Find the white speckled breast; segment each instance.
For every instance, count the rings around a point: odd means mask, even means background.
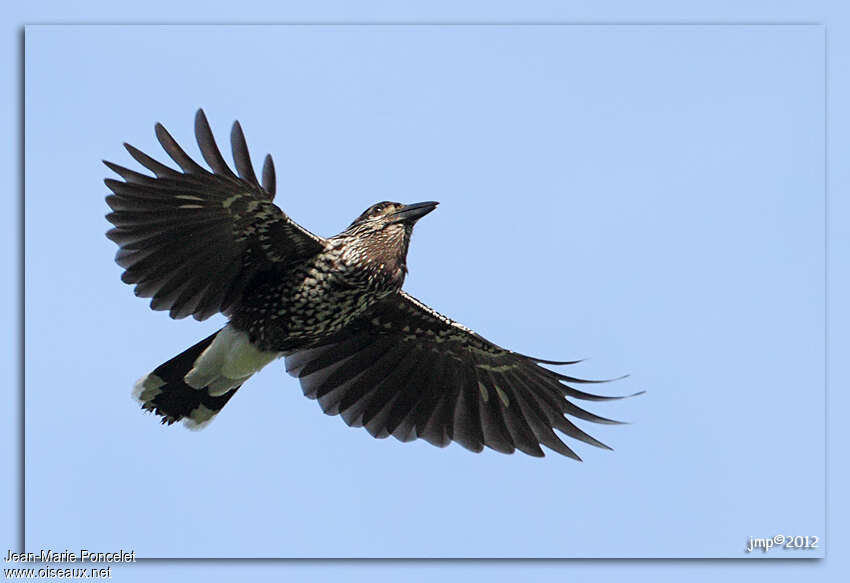
[[[406,270],[401,266],[386,263],[366,263],[362,250],[350,245],[341,253],[322,253],[311,261],[295,267],[282,281],[252,293],[253,304],[241,306],[232,321],[235,326],[248,332],[252,343],[262,349],[284,352],[308,346],[317,340],[339,331],[375,303],[401,289]]]

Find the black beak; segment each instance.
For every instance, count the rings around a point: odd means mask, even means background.
[[[406,205],[402,207],[393,214],[393,222],[403,222],[414,223],[435,209],[439,203],[434,201],[429,201]]]

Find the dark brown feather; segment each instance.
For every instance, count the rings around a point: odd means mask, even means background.
[[[342,415],[348,425],[363,426],[375,437],[394,436],[402,442],[420,438],[442,447],[453,441],[475,452],[485,446],[506,454],[518,449],[531,456],[543,456],[542,445],[567,457],[581,458],[556,435],[555,429],[570,437],[601,448],[608,447],[578,428],[564,414],[598,423],[617,423],[575,406],[567,397],[600,400],[608,398],[575,390],[562,382],[562,378],[575,382],[584,382],[539,366],[540,360],[502,349],[478,335],[431,310],[402,291],[379,304],[344,331],[315,347],[287,355],[287,369],[300,377],[306,395],[319,399],[325,413]]]
[[[157,137],[168,155],[179,165],[182,171],[172,169],[130,145],[124,145],[131,156],[156,176],[152,177],[109,162],[104,162],[125,181],[106,179],[105,184],[115,193],[106,198],[112,211],[106,218],[115,226],[106,235],[120,246],[115,260],[126,269],[121,280],[136,285],[136,295],[151,298],[151,308],[170,311],[172,318],[191,316],[204,319],[219,311],[226,312],[238,301],[255,276],[273,269],[284,269],[293,262],[320,252],[324,241],[297,225],[271,202],[274,190],[274,170],[269,157],[264,167],[264,187],[257,183],[241,127],[235,124],[232,138],[233,152],[240,178],[229,169],[216,145],[203,111],[199,109],[196,119],[196,137],[203,156],[214,171],[210,173],[195,162],[159,123],[156,127]]]

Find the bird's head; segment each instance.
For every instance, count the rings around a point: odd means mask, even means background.
[[[337,236],[347,246],[350,260],[360,264],[373,266],[399,280],[399,286],[406,273],[406,257],[413,228],[417,221],[435,209],[439,203],[432,201],[410,204],[384,201],[372,205],[363,212],[344,232]]]
[[[416,222],[421,218],[435,209],[439,203],[432,201],[410,204],[406,205],[398,202],[383,201],[372,205],[363,212],[352,224],[349,228],[358,227],[361,232],[368,230],[379,231],[395,226],[411,230]]]

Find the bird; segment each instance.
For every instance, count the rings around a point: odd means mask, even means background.
[[[608,381],[567,376],[550,368],[581,362],[544,360],[505,349],[421,302],[402,289],[407,271],[407,255],[414,225],[438,206],[436,200],[410,204],[386,201],[371,205],[338,235],[325,238],[309,232],[274,204],[277,177],[271,156],[267,154],[258,180],[239,121],[233,123],[230,139],[235,173],[220,152],[203,109],[197,110],[194,127],[197,143],[208,170],[187,154],[160,122],[155,125],[156,138],[177,168],[161,163],[126,142],[123,147],[148,173],[138,172],[105,160],[104,164],[121,179],[106,178],[109,229],[106,236],[119,246],[114,260],[123,270],[121,278],[138,297],[151,298],[150,307],[178,319],[191,316],[200,321],[220,312],[229,319],[223,328],[155,368],[136,383],[131,393],[143,407],[169,425],[181,421],[192,430],[207,426],[251,376],[276,359],[284,358],[286,371],[299,379],[304,395],[317,401],[325,414],[339,415],[348,426],[363,427],[375,438],[392,436],[402,442],[421,439],[441,448],[454,442],[475,453],[487,448],[507,454],[518,451],[543,458],[543,446],[559,454],[582,461],[558,434],[604,449],[612,449],[576,426],[570,417],[601,424],[620,424],[579,407],[573,400],[604,401],[632,396],[603,396],[582,391],[574,386]]]

